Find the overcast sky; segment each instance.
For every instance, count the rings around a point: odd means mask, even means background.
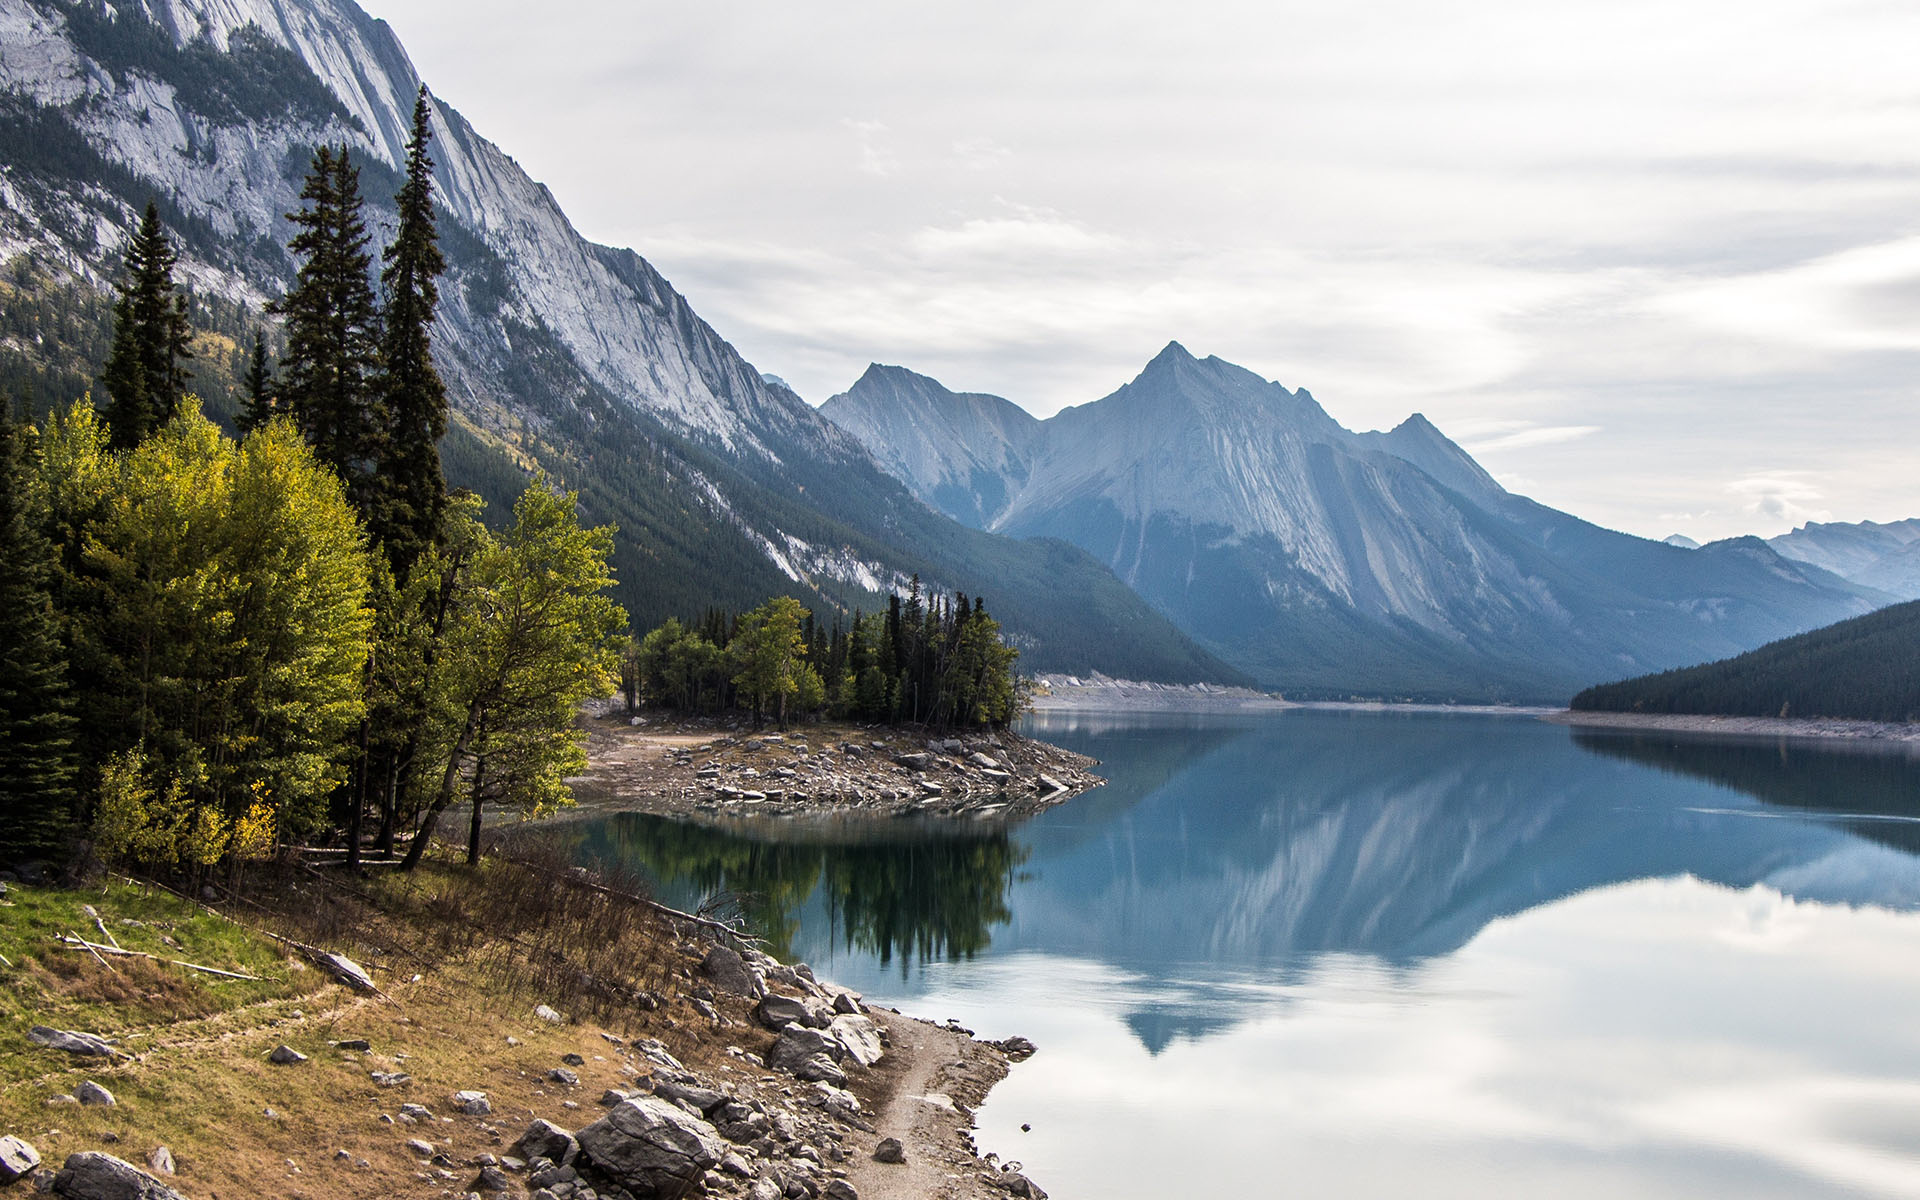
[[[1648,535],[1775,534],[1806,520],[1903,519],[1920,508],[1920,4],[1813,0],[1311,0],[914,3],[601,0],[362,0],[393,24],[431,86],[552,190],[583,233],[648,256],[749,359],[817,403],[850,385],[870,360],[908,366],[959,390],[997,392],[1042,415],[1110,393],[1172,338],[1312,393],[1347,426],[1384,429],[1421,410],[1513,489],[1610,526]]]

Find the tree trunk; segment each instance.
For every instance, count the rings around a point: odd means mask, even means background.
[[[367,793],[367,782],[370,764],[367,757],[369,722],[364,716],[359,728],[358,755],[346,829],[346,866],[349,871],[357,871],[361,864],[361,837]]]
[[[461,760],[468,750],[477,726],[479,707],[475,705],[470,707],[461,735],[450,753],[440,786],[434,800],[429,807],[401,865],[401,870],[409,872],[416,868],[433,834],[440,814],[451,803]]]
[[[472,803],[467,860],[468,866],[477,866],[480,855],[480,838],[482,827],[483,791],[485,780],[486,758],[483,754],[477,760],[471,789]]]

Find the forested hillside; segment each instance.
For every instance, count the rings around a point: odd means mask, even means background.
[[[1769,644],[1734,658],[1590,688],[1577,695],[1570,705],[1574,710],[1791,717],[1826,717],[1898,722],[1920,719],[1920,602],[1910,602]]]

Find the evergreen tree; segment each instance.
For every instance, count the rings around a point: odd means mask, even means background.
[[[8,840],[27,853],[53,853],[59,849],[74,811],[74,767],[66,662],[51,592],[58,561],[36,518],[30,475],[30,431],[11,422],[0,408],[0,561],[7,565],[0,575],[0,688],[0,812],[7,813]]]
[[[110,397],[106,410],[113,448],[129,449],[172,418],[191,376],[183,364],[192,357],[187,301],[172,278],[177,256],[160,223],[156,204],[150,200],[139,228],[128,243],[119,298],[115,305],[115,338],[100,381]]]
[[[266,423],[276,411],[272,393],[274,382],[267,366],[267,358],[263,334],[256,331],[249,365],[244,382],[246,393],[236,421],[241,433],[246,434]]]
[[[426,152],[431,133],[428,96],[423,84],[417,96],[404,183],[397,196],[398,225],[394,242],[385,250],[382,282],[386,296],[380,389],[385,408],[387,435],[380,471],[383,494],[370,522],[373,537],[384,545],[396,573],[403,578],[423,547],[439,538],[447,496],[438,447],[447,425],[446,391],[432,359],[430,335],[438,303],[437,278],[446,268],[439,248],[432,204],[432,161]]]
[[[286,342],[279,399],[320,460],[339,475],[355,508],[366,518],[372,511],[377,485],[374,470],[384,443],[385,422],[374,386],[378,362],[375,305],[369,279],[370,257],[356,170],[344,148],[337,153],[324,145],[317,151],[302,192],[303,210],[286,215],[300,228],[288,246],[305,260],[289,293],[273,307],[286,318]]]

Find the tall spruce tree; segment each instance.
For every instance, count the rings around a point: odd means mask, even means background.
[[[0,673],[0,812],[6,813],[7,840],[24,853],[53,854],[60,851],[74,811],[74,759],[66,658],[51,595],[58,560],[36,517],[30,484],[31,431],[13,423],[0,407],[0,562],[7,566],[0,574]]]
[[[349,499],[364,519],[372,516],[378,489],[376,470],[385,440],[385,421],[375,383],[378,372],[377,314],[369,277],[370,262],[357,171],[344,147],[337,151],[323,145],[316,153],[301,194],[303,210],[286,216],[299,227],[288,248],[305,259],[292,288],[273,308],[285,317],[286,342],[278,400],[322,461],[342,478]]]
[[[140,225],[126,247],[125,274],[115,308],[115,335],[101,381],[109,396],[106,412],[112,445],[117,449],[129,449],[173,417],[191,377],[184,364],[193,357],[187,299],[172,278],[177,256],[160,222],[157,204],[150,199]]]
[[[386,300],[380,389],[387,419],[387,438],[380,466],[382,497],[373,517],[372,534],[384,546],[397,576],[403,579],[424,548],[440,537],[447,495],[438,446],[447,428],[446,390],[431,357],[431,333],[438,301],[437,279],[447,265],[438,245],[432,202],[432,160],[426,151],[432,135],[428,94],[423,84],[416,99],[404,184],[397,195],[398,223],[394,242],[385,249],[382,277]]]
[[[265,424],[275,413],[275,404],[273,395],[274,381],[267,365],[267,358],[263,334],[256,331],[247,372],[244,381],[246,391],[236,422],[241,433],[245,434]]]

